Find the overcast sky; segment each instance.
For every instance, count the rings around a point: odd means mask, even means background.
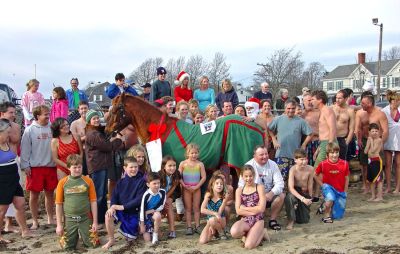
[[[320,61],[329,72],[338,65],[356,63],[358,52],[366,52],[367,59],[377,60],[378,50],[379,27],[372,25],[372,18],[377,17],[384,24],[383,43],[384,50],[394,46],[400,46],[400,0],[375,1],[367,0],[290,1],[286,0],[274,1],[261,0],[239,1],[220,1],[216,0],[188,1],[165,0],[161,1],[84,1],[80,0],[58,1],[2,1],[0,20],[0,82],[12,85],[20,97],[25,89],[26,82],[33,77],[36,63],[36,76],[41,84],[40,90],[47,98],[50,94],[54,83],[69,88],[69,80],[73,77],[79,77],[80,86],[84,86],[90,81],[113,81],[116,72],[124,72],[127,77],[141,62],[150,57],[162,57],[165,63],[170,58],[200,54],[207,60],[211,60],[215,52],[222,52],[227,57],[233,79],[247,85],[252,84],[252,75],[257,68],[256,63],[261,63],[277,49],[294,47],[296,51],[301,51],[305,62]]]

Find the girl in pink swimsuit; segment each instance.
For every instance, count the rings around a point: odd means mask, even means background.
[[[266,202],[264,186],[262,185],[258,185],[254,182],[255,172],[254,168],[249,165],[245,165],[242,169],[240,174],[245,183],[244,187],[239,187],[236,191],[235,207],[236,213],[243,218],[232,225],[231,232],[232,237],[237,238],[245,237],[243,241],[245,249],[252,249],[258,246],[263,239],[269,239],[268,234],[264,228],[264,224],[263,215],[265,210]]]

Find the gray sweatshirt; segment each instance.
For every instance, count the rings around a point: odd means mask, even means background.
[[[21,162],[21,170],[30,167],[55,167],[55,163],[52,159],[51,152],[51,144],[52,134],[50,126],[50,122],[48,125],[44,126],[39,125],[35,120],[30,126],[26,128],[23,134],[21,142],[21,154],[20,158]]]

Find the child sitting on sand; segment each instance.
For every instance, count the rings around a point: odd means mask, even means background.
[[[70,250],[75,249],[78,241],[79,235],[80,233],[84,246],[89,247],[96,247],[99,243],[96,232],[97,230],[97,202],[95,188],[93,181],[87,176],[82,176],[82,160],[80,156],[76,154],[72,154],[67,157],[66,163],[71,175],[62,178],[58,183],[56,191],[56,210],[57,226],[56,231],[57,235],[61,236],[60,243],[61,247],[66,250]]]
[[[160,177],[158,173],[154,172],[150,172],[147,177],[147,185],[149,189],[143,194],[141,205],[140,216],[140,229],[145,241],[148,242],[151,240],[151,243],[154,245],[158,243],[158,235],[160,231],[160,226],[162,217],[161,212],[164,208],[166,200],[166,192],[164,189],[160,189]],[[152,239],[149,238],[152,233]]]
[[[310,206],[312,203],[313,185],[313,181],[314,171],[312,166],[308,165],[307,154],[304,149],[296,149],[294,153],[295,162],[296,164],[289,169],[288,186],[289,191],[285,198],[285,204],[286,212],[288,220],[287,229],[289,230],[293,229],[294,222],[301,224],[302,223],[308,223],[310,218]]]
[[[324,213],[324,217],[322,218],[322,222],[327,223],[333,223],[333,219],[339,219],[343,218],[345,210],[347,197],[347,193],[349,181],[349,165],[347,161],[339,159],[339,151],[340,149],[337,143],[329,142],[326,147],[327,159],[321,162],[315,170],[315,179],[320,186],[322,186],[322,192],[325,200],[323,204],[325,208]],[[317,212],[323,214],[322,207],[321,206]]]
[[[111,199],[110,208],[106,211],[105,220],[108,238],[108,242],[101,248],[107,249],[114,245],[115,242],[114,233],[115,224],[119,222],[121,223],[119,230],[120,233],[125,236],[128,241],[136,240],[139,232],[139,213],[142,197],[146,190],[146,184],[143,178],[143,173],[139,171],[139,166],[137,160],[133,157],[126,157],[124,160],[124,167],[125,177],[118,180],[117,184],[113,191]]]
[[[380,137],[380,132],[379,125],[375,123],[371,123],[369,126],[369,135],[365,149],[364,153],[368,155],[368,159],[367,180],[370,184],[371,194],[371,198],[367,201],[379,201],[383,200],[383,193],[382,164],[382,160],[379,153],[382,149],[383,143]],[[377,196],[375,190],[375,189],[377,186]]]

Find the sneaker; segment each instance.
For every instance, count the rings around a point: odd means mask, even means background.
[[[228,237],[225,232],[221,235],[220,239],[223,240],[227,240],[228,238]]]
[[[193,229],[190,227],[188,227],[186,231],[186,235],[193,235]]]
[[[176,232],[174,231],[170,231],[168,235],[169,240],[170,239],[172,239],[176,238]]]
[[[318,198],[320,197],[313,197],[312,200],[313,203],[318,203],[320,199]]]

